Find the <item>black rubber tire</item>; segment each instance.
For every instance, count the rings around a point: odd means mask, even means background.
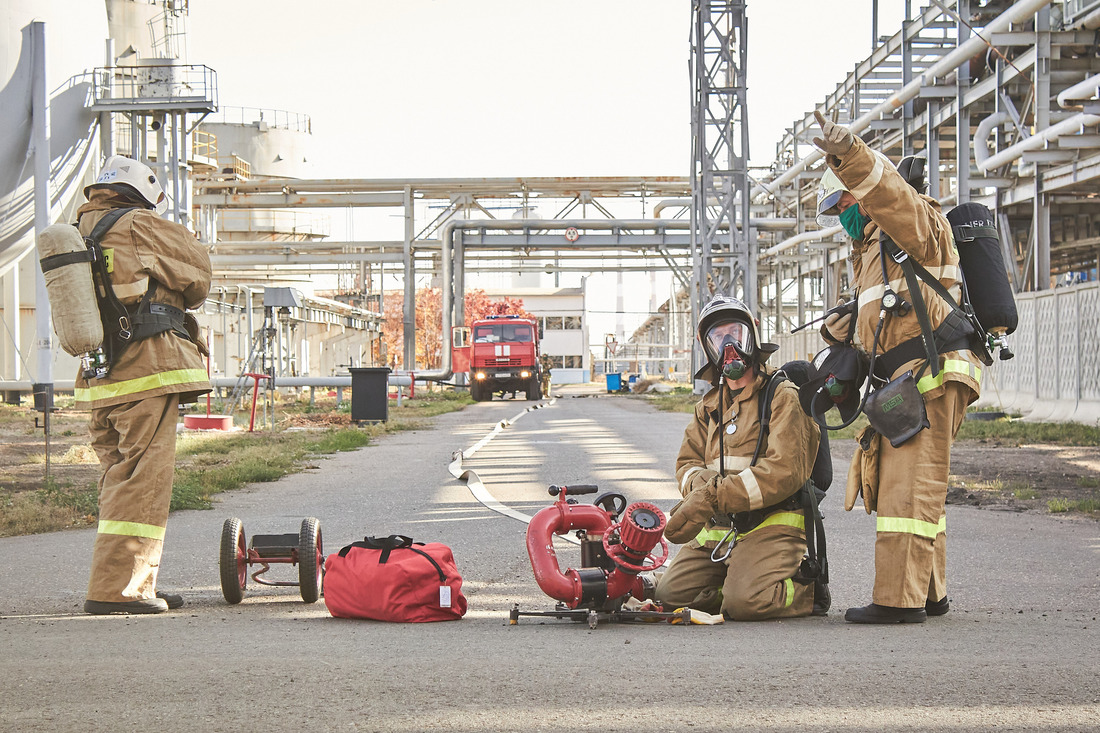
[[[471,386],[471,394],[474,400],[478,402],[491,401],[493,394],[483,382],[474,382]]]
[[[222,593],[228,603],[237,604],[243,600],[248,575],[247,548],[244,529],[241,520],[237,518],[228,518],[223,525],[220,548],[220,578]]]
[[[320,596],[322,584],[323,556],[322,535],[319,520],[312,517],[303,520],[300,531],[298,549],[300,594],[305,603],[315,603]]]
[[[538,400],[542,398],[541,383],[537,377],[531,377],[526,388],[526,399],[529,401],[534,400]]]

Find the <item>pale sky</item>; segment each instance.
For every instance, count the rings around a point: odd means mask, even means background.
[[[332,0],[324,3],[281,0],[195,0],[190,3],[188,60],[217,70],[220,105],[288,110],[312,116],[314,176],[361,178],[573,176],[688,176],[691,172],[690,0]],[[748,6],[748,116],[754,165],[769,165],[782,132],[831,91],[871,49],[871,0],[750,0]],[[627,317],[591,316],[592,341],[602,343],[604,332],[620,329],[625,337],[645,319],[650,282],[645,273],[624,274]],[[606,313],[616,309],[614,274],[589,279],[589,309]],[[880,0],[879,35],[890,35],[899,30],[906,0]],[[661,273],[658,303],[667,299],[670,274]]]
[[[195,0],[190,3],[188,60],[217,70],[220,104],[290,110],[312,116],[318,176],[358,177],[687,175],[691,172],[689,44],[691,9],[690,0],[331,0],[327,2],[296,2],[289,0]],[[748,113],[754,164],[769,164],[783,130],[825,96],[870,50],[872,0],[750,0],[748,5],[749,93]],[[900,29],[905,0],[880,0],[880,35]]]

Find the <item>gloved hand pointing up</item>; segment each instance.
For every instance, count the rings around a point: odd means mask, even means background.
[[[820,111],[814,110],[815,117],[822,129],[822,138],[814,138],[813,143],[827,154],[841,156],[847,153],[853,145],[853,134],[846,126],[840,125],[826,119]]]

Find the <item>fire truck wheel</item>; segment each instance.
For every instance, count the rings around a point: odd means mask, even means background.
[[[471,397],[477,402],[491,400],[492,393],[488,392],[484,384],[479,382],[473,382],[470,387]]]
[[[235,604],[242,602],[247,582],[248,552],[242,522],[237,518],[228,518],[224,524],[221,538],[220,553],[220,579],[223,595],[228,603]]]
[[[538,400],[542,398],[541,387],[541,383],[536,377],[532,377],[528,383],[526,389],[526,400]]]

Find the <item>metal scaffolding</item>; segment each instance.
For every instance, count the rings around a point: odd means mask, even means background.
[[[1042,291],[1059,284],[1059,277],[1095,278],[1100,250],[1100,135],[1096,135],[1100,62],[1096,45],[1100,0],[1053,5],[1047,0],[1020,0],[1012,5],[936,0],[904,21],[902,29],[881,42],[815,109],[837,116],[872,147],[897,160],[912,153],[927,159],[929,194],[949,208],[965,201],[980,201],[996,213],[1011,282],[1018,291]],[[753,192],[753,216],[793,217],[799,222],[794,235],[762,232],[760,269],[766,332],[781,334],[832,304],[848,285],[848,242],[838,229],[821,231],[813,219],[822,154],[809,142],[818,129],[811,110],[793,124],[780,141],[769,173]]]
[[[715,0],[694,0],[691,48],[691,73],[693,90],[692,139],[692,228],[695,235],[694,311],[714,293],[732,294],[740,297],[755,309],[757,299],[755,254],[753,244],[753,231],[749,226],[748,127],[747,104],[747,22],[744,2],[719,2]]]

